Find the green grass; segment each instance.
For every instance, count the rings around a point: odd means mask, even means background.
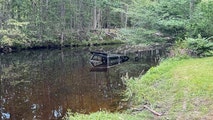
[[[89,115],[81,114],[68,114],[68,116],[64,119],[73,120],[141,120],[141,117],[137,117],[133,115],[122,113],[124,114],[120,113],[111,113],[103,111],[101,111],[99,112],[93,113]]]
[[[134,78],[126,80],[127,87],[126,94],[128,96],[133,96],[132,103],[134,108],[145,104],[154,110],[164,114],[158,118],[150,112],[146,110],[141,111],[134,114],[130,112],[120,113],[115,113],[101,112],[93,113],[89,115],[78,114],[70,115],[65,119],[76,120],[88,120],[86,119],[93,120],[138,120],[167,119],[201,119],[203,118],[212,119],[212,116],[208,116],[213,113],[213,57],[209,57],[205,58],[184,59],[172,58],[164,61],[157,67],[151,68],[145,75],[140,78]]]
[[[120,113],[116,112],[118,113],[112,113],[104,111],[101,111],[97,112],[89,114],[83,114],[73,113],[75,114],[68,112],[67,116],[64,117],[64,120],[143,120],[148,119],[153,120],[154,118],[152,114],[151,115],[149,111],[145,111],[138,113],[134,114],[126,111],[127,112]],[[143,119],[144,118],[146,119]]]
[[[181,60],[175,59],[170,59],[163,62],[160,66],[150,69],[146,75],[141,78],[128,80],[127,84],[130,91],[136,95],[134,100],[134,104],[138,105],[139,104],[147,104],[159,112],[164,113],[164,117],[172,119],[178,119],[176,118],[185,119],[199,119],[203,116],[209,112],[213,112],[213,56],[208,58],[192,59],[185,59]]]

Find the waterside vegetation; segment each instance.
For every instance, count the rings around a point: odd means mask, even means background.
[[[131,99],[130,103],[130,107],[127,111],[119,113],[113,113],[103,112],[92,113],[89,115],[68,113],[68,115],[63,119],[72,120],[94,119],[99,120],[99,119],[104,120],[132,120],[151,119],[149,120],[158,119],[208,119],[212,118],[213,100],[213,65],[212,63],[213,57],[199,58],[185,58],[185,59],[178,57],[174,58],[171,58],[162,62],[159,66],[150,69],[144,76],[137,78],[130,78],[126,80],[127,89],[125,93],[127,97]],[[148,108],[160,114],[154,113],[143,107],[148,105]]]
[[[130,97],[134,92],[134,98],[133,103],[140,105],[147,105],[163,114],[161,119],[200,119],[205,116],[205,117],[213,113],[212,108],[213,108],[212,103],[213,98],[212,97],[213,86],[212,81],[213,75],[212,77],[213,68],[212,70],[213,63],[212,65],[213,56],[208,58],[194,58],[184,59],[172,58],[161,63],[160,66],[150,69],[146,74],[146,75],[141,78],[132,79],[128,80],[127,85],[129,89]]]
[[[102,120],[138,120],[145,119],[143,120],[164,119],[212,119],[213,110],[213,62],[212,64],[213,59],[212,55],[213,51],[213,45],[210,39],[203,38],[200,34],[197,38],[188,38],[177,40],[175,44],[170,48],[169,58],[162,61],[159,66],[151,68],[145,75],[134,78],[130,78],[127,76],[123,78],[126,85],[125,97],[124,101],[125,105],[120,107],[127,107],[126,111],[118,111],[114,113],[110,113],[105,111],[96,112],[88,115],[76,113],[68,112],[64,119],[69,120],[85,120],[89,119]]]

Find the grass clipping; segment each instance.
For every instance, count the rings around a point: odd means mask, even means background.
[[[213,114],[213,57],[207,57],[209,58],[185,59],[180,60],[176,58],[167,60],[160,64],[160,66],[152,68],[141,78],[131,79],[127,81],[127,86],[128,90],[127,94],[130,96],[134,93],[133,105],[148,105],[153,109],[163,114],[162,119],[178,119],[200,119],[209,115],[213,119],[212,112]]]

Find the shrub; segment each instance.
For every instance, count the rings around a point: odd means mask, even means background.
[[[213,52],[213,42],[209,40],[213,37],[208,38],[208,39],[200,37],[202,36],[200,35],[199,34],[198,38],[186,38],[186,42],[185,40],[186,46],[190,51],[198,56],[211,56],[213,55],[212,50]]]

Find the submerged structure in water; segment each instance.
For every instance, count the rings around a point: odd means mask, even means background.
[[[114,54],[107,53],[101,52],[95,52],[94,51],[90,52],[92,55],[90,59],[90,62],[93,67],[97,69],[106,69],[114,66],[115,65],[120,64],[129,60],[129,57],[124,55]]]

